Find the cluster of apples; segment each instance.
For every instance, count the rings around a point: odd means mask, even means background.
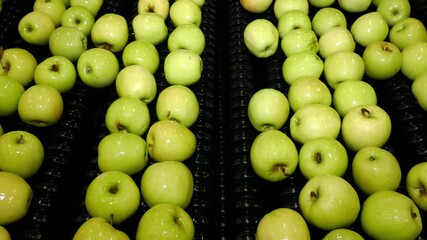
[[[251,162],[254,172],[261,178],[270,182],[284,181],[298,169],[307,180],[299,195],[299,209],[277,209],[265,215],[258,224],[257,235],[258,239],[271,239],[272,235],[302,239],[311,239],[308,224],[329,233],[323,239],[336,239],[340,236],[351,236],[355,239],[363,239],[361,235],[347,228],[359,220],[366,235],[375,239],[415,239],[421,232],[423,228],[420,212],[426,210],[423,179],[419,172],[425,169],[426,163],[415,165],[404,177],[397,157],[384,147],[390,139],[392,128],[391,118],[385,110],[377,104],[377,95],[372,83],[384,82],[400,73],[413,82],[413,92],[421,106],[425,109],[425,100],[419,92],[425,90],[425,81],[422,76],[426,69],[424,52],[427,34],[424,24],[419,20],[410,16],[411,6],[407,0],[360,1],[332,0],[281,0],[271,1],[240,1],[241,7],[254,14],[254,19],[246,26],[243,37],[248,51],[258,58],[267,58],[277,53],[285,55],[282,71],[284,80],[289,86],[287,94],[272,88],[259,89],[250,99],[247,111],[250,123],[260,133],[253,141],[250,153]],[[267,11],[272,5],[276,22],[256,16]],[[406,176],[406,194],[396,191]],[[344,176],[347,172],[351,173],[353,186]],[[289,135],[281,129],[289,123]],[[355,17],[350,23],[346,15]],[[396,209],[401,209],[395,216]],[[397,230],[404,228],[408,231]],[[310,9],[313,16],[309,16]]]

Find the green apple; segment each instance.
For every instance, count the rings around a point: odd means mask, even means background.
[[[78,6],[83,7],[89,10],[94,17],[96,17],[104,2],[104,0],[69,0],[69,6],[72,7]]]
[[[332,94],[327,85],[323,81],[318,78],[311,76],[301,76],[294,81],[289,87],[287,96],[291,110],[295,112],[302,107],[309,104],[317,103],[324,104],[330,106],[332,103]]]
[[[189,205],[192,199],[194,188],[194,182],[192,174],[189,168],[181,162],[175,161],[164,161],[162,162],[155,162],[148,166],[144,172],[141,179],[140,188],[144,202],[150,207],[152,207],[158,204],[165,203],[176,205],[184,209]]]
[[[122,61],[125,67],[131,65],[140,65],[144,67],[148,70],[153,74],[158,70],[159,65],[160,61],[160,57],[157,49],[155,45],[147,40],[139,39],[140,40],[135,40],[127,44],[122,53]]]
[[[85,198],[85,207],[91,217],[101,217],[108,221],[113,225],[117,225],[125,221],[135,214],[139,207],[140,201],[140,192],[138,186],[132,178],[126,173],[119,171],[108,171],[99,174],[90,182],[87,188]]]
[[[166,40],[168,36],[168,26],[167,26],[164,18],[160,15],[154,12],[145,12],[137,14],[133,19],[131,23],[135,39],[138,40],[144,40],[149,42],[155,45],[158,45]]]
[[[298,151],[294,142],[286,134],[279,130],[271,129],[271,130],[260,132],[253,141],[250,150],[250,159],[252,168],[257,176],[266,181],[271,182],[277,182],[285,180],[294,173],[298,165]]]
[[[168,50],[171,52],[178,49],[185,49],[190,50],[200,55],[201,55],[204,50],[205,46],[205,36],[203,32],[200,28],[193,24],[184,24],[178,26],[173,29],[169,36],[167,40]]]
[[[2,196],[0,199],[0,212],[2,213],[0,216],[0,225],[5,226],[17,222],[26,216],[29,210],[32,201],[33,193],[32,189],[28,182],[23,178],[16,174],[10,172],[4,171],[0,171],[0,182],[2,183],[0,186],[0,196]]]
[[[324,175],[334,175],[342,177],[346,172],[348,165],[349,161],[347,151],[342,143],[336,139],[331,137],[318,137],[320,138],[315,138],[308,141],[302,145],[299,151],[299,168],[301,172],[306,179],[310,179],[315,176]]]
[[[339,27],[333,27],[323,33],[318,39],[319,43],[319,53],[322,58],[325,59],[331,54],[338,51],[347,51],[354,52],[356,48],[356,43],[350,30],[346,28],[338,26]]]
[[[324,61],[324,70],[323,74],[327,84],[333,89],[335,89],[342,83],[346,81],[359,81],[363,79],[365,72],[365,63],[362,56],[355,52],[350,50],[340,50],[332,53],[328,55]]]
[[[282,71],[283,77],[286,83],[290,85],[297,79],[303,76],[311,76],[316,78],[320,78],[323,73],[324,69],[324,63],[322,59],[314,52],[307,51],[305,52],[297,53],[285,59],[282,65]]]
[[[3,117],[10,116],[16,113],[18,108],[18,103],[21,96],[24,92],[25,90],[23,86],[15,79],[7,76],[1,75],[0,76],[0,106],[2,106],[0,109],[0,117]]]
[[[191,0],[194,2],[201,8],[204,6],[205,2],[205,0]],[[176,0],[179,1],[181,0]]]
[[[381,13],[386,20],[389,26],[390,27],[391,27],[398,22],[406,18],[410,17],[411,11],[411,6],[408,0],[388,0],[386,1],[381,1],[377,6],[376,11]]]
[[[273,11],[276,18],[276,19],[280,19],[283,14],[288,11],[294,10],[298,10],[308,15],[309,13],[309,4],[308,0],[275,0],[273,4]]]
[[[240,0],[239,2],[243,9],[244,9],[249,12],[254,13],[262,13],[266,11],[272,5],[273,1],[274,0]]]
[[[48,44],[50,35],[55,28],[55,25],[52,18],[48,14],[38,11],[30,11],[20,19],[18,25],[18,31],[21,38],[26,42],[32,45],[41,46]]]
[[[357,232],[353,230],[345,228],[340,228],[329,231],[322,239],[323,240],[364,240],[364,238]]]
[[[66,7],[63,1],[64,0],[35,0],[34,4],[33,5],[33,11],[42,12],[48,15],[52,18],[55,27],[57,27],[61,25],[61,18],[64,12],[66,11]]]
[[[131,97],[136,98],[147,104],[153,101],[156,96],[157,92],[157,85],[156,80],[153,74],[146,68],[140,65],[128,65],[120,70],[117,75],[115,81],[116,91],[119,97]]]
[[[371,6],[372,2],[372,0],[360,0],[356,1],[352,0],[337,0],[338,4],[338,6],[344,10],[345,11],[351,13],[360,13],[364,12]]]
[[[426,188],[427,184],[427,178],[425,173],[427,169],[427,162],[421,162],[412,166],[407,173],[405,180],[406,180],[406,190],[409,196],[414,202],[420,210],[427,211],[427,200],[426,196],[427,192]]]
[[[301,190],[298,200],[299,205],[303,216],[308,223],[316,227],[325,231],[329,231],[334,229],[347,227],[356,222],[361,208],[358,194],[351,184],[343,178],[335,175],[322,175],[320,176],[316,176],[307,181]]]
[[[181,85],[170,85],[162,90],[159,94],[156,103],[156,115],[159,120],[163,120],[168,119],[177,121],[189,128],[198,120],[199,112],[199,104],[198,99],[194,92],[188,87]]]
[[[423,228],[421,217],[419,210],[413,201],[408,196],[395,191],[385,190],[376,192],[370,195],[363,203],[360,215],[360,223],[365,233],[371,238],[380,240],[384,239],[391,240],[416,239],[421,232]]]
[[[120,69],[118,60],[115,54],[108,50],[101,48],[90,48],[83,52],[80,56],[77,61],[77,66],[76,66],[78,75],[82,82],[88,86],[95,88],[103,88],[109,86],[114,83],[118,74]]]
[[[303,29],[295,29],[290,31],[283,36],[280,43],[281,44],[281,48],[285,55],[288,57],[293,54],[305,51],[311,51],[317,54],[319,50],[319,44],[317,36],[314,31],[310,29],[306,29],[302,28]]]
[[[191,86],[197,83],[201,79],[203,68],[203,61],[201,56],[197,53],[191,50],[183,49],[177,49],[168,53],[165,58],[163,64],[164,76],[167,82],[171,85],[178,85]]]
[[[277,29],[279,33],[279,37],[282,38],[287,33],[292,30],[297,29],[307,29],[311,30],[312,26],[310,17],[306,14],[298,10],[292,10],[290,11],[286,11],[278,20],[277,25]]]
[[[425,94],[424,93],[425,89],[427,89],[427,73],[423,73],[414,79],[411,85],[411,91],[419,105],[424,111],[427,111],[427,99]]]
[[[78,228],[74,234],[72,240],[82,240],[86,239],[97,240],[130,240],[129,236],[124,232],[115,228],[110,222],[101,217],[91,217],[83,222]]]
[[[427,41],[423,42],[420,42],[412,44],[406,47],[402,51],[402,58],[401,73],[406,77],[411,80],[415,79],[421,75],[426,72],[427,64]]]
[[[35,70],[34,75],[34,84],[40,84],[49,85],[57,89],[60,93],[64,93],[70,91],[74,86],[77,80],[77,71],[73,62],[64,56],[56,55],[47,58],[38,64]]]
[[[282,208],[277,208],[263,215],[261,219],[258,223],[256,231],[256,239],[261,240],[268,240],[291,239],[310,240],[310,232],[307,224],[305,220],[299,212],[293,209],[289,208],[284,208],[280,207]]]
[[[311,19],[312,27],[313,31],[319,36],[324,35],[322,34],[326,32],[332,28],[337,27],[347,28],[347,20],[345,15],[340,9],[333,7],[323,7],[325,8],[320,8],[316,13],[315,11],[313,18]]]
[[[369,12],[362,15],[357,18],[351,25],[350,30],[356,42],[363,47],[365,47],[373,42],[382,41],[386,40],[389,32],[389,27],[387,21],[381,13],[376,11],[372,11],[374,12]]]
[[[64,108],[64,104],[62,96],[60,92],[56,89],[48,85],[33,85],[25,90],[25,91],[21,96],[18,103],[18,113],[21,120],[26,123],[33,126],[42,127],[46,127],[51,126],[55,124],[61,119],[63,112]]]
[[[87,8],[80,6],[73,6],[75,7],[70,7],[66,9],[66,11],[62,14],[61,19],[61,26],[72,26],[77,28],[83,32],[86,36],[89,36],[91,32],[93,26],[95,22],[95,18],[92,14]]]
[[[11,237],[8,231],[5,227],[1,226],[0,227],[0,239],[5,240],[11,240]],[[0,5],[1,7],[1,2]],[[0,10],[1,12],[1,8]]]
[[[376,41],[378,42],[373,42],[367,45],[365,49],[363,50],[362,57],[365,64],[365,72],[366,76],[372,79],[377,80],[386,80],[391,78],[397,74],[400,70],[402,65],[402,54],[398,47],[392,43],[387,41]]]
[[[314,103],[302,107],[291,116],[290,121],[290,134],[293,140],[301,144],[303,144],[313,139],[320,137],[328,137],[336,139],[340,133],[341,125],[341,120],[340,116],[336,110],[330,106],[322,104]]]
[[[416,18],[412,17],[408,17],[396,23],[391,27],[388,38],[390,42],[396,45],[401,51],[408,46],[418,42],[423,42],[427,41],[427,30],[423,22]]]
[[[27,87],[33,80],[35,70],[38,64],[37,60],[33,54],[28,50],[18,47],[14,47],[10,48],[7,48],[3,50],[0,50],[1,54],[0,55],[0,62],[1,64],[0,75],[6,75],[17,80],[23,87]]]
[[[101,172],[114,171],[120,171],[132,176],[142,171],[148,163],[148,154],[146,141],[141,136],[127,132],[116,132],[105,135],[98,144],[97,164]]]
[[[195,226],[192,217],[182,208],[173,204],[161,203],[149,208],[141,217],[136,230],[136,240],[155,239],[168,239],[191,240],[193,239],[195,232]]]
[[[150,113],[148,107],[146,103],[137,98],[131,97],[119,97],[112,102],[108,107],[105,116],[105,120],[106,126],[110,133],[119,132],[123,132],[132,133],[141,136],[145,134],[150,124]]]
[[[346,115],[343,117],[341,127],[341,135],[345,146],[351,151],[356,152],[365,147],[371,146],[382,147],[390,138],[392,127],[391,119],[387,112],[382,107],[375,105],[364,105],[355,107],[348,111]]]
[[[19,130],[12,130],[14,131],[9,131],[0,136],[0,171],[7,171],[18,175],[25,179],[29,178],[38,172],[44,161],[44,147],[40,139],[35,135],[27,131]]]
[[[88,46],[87,37],[84,32],[75,27],[71,26],[60,26],[53,30],[49,39],[49,48],[52,55],[63,56],[67,58],[73,62],[77,61],[81,54],[87,50]]]
[[[388,190],[395,191],[400,185],[402,174],[399,162],[393,154],[387,150],[382,148],[372,146],[374,147],[365,147],[356,152],[352,162],[352,177],[355,184],[360,191],[367,195],[369,195],[375,192],[383,190]]]
[[[177,161],[182,162],[190,158],[196,151],[197,140],[195,134],[188,128],[176,121],[170,120],[159,120],[150,126],[147,133],[146,140],[150,157],[155,161],[161,162],[162,161]]]
[[[243,35],[245,45],[251,54],[259,58],[267,58],[273,55],[277,50],[279,46],[279,33],[277,27],[269,20],[261,18],[257,18],[248,23],[245,27]]]
[[[155,13],[159,15],[165,20],[168,18],[169,14],[170,5],[169,0],[139,0],[138,3],[137,7],[138,13],[139,14],[146,12],[151,12]]]
[[[332,99],[332,103],[334,108],[335,108],[342,118],[353,108],[358,106],[371,105],[377,105],[377,95],[375,90],[372,85],[365,81],[361,80],[362,81],[345,81],[341,83],[337,86],[333,92]]]
[[[97,47],[106,49],[114,53],[121,52],[126,46],[128,42],[129,36],[127,20],[122,16],[116,13],[106,13],[96,19],[92,27],[90,36],[93,44]]]
[[[248,117],[252,125],[256,130],[261,132],[273,129],[277,130],[283,127],[289,117],[290,113],[290,107],[289,102],[285,94],[278,90],[273,88],[262,88],[254,93],[251,97],[248,104],[247,111]]]
[[[176,1],[171,4],[170,6],[169,13],[169,17],[174,27],[184,24],[194,24],[199,27],[200,27],[202,20],[202,11],[200,7],[194,2],[191,0],[179,0],[181,1]]]
[[[318,8],[322,8],[329,7],[336,2],[334,1],[336,0],[308,0],[309,4],[314,7]]]

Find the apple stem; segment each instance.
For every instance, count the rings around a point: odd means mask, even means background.
[[[59,72],[59,70],[60,68],[58,63],[56,63],[51,66],[51,71],[55,72]]]
[[[317,199],[318,197],[317,193],[313,191],[311,191],[310,194],[310,198],[314,198]]]
[[[17,139],[16,143],[19,144],[25,143],[24,142],[24,136],[21,134]]]
[[[365,108],[361,108],[361,112],[363,116],[368,118],[369,116],[370,118],[370,111],[369,110]]]

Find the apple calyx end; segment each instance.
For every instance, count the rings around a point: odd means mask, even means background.
[[[381,45],[381,47],[382,51],[389,52],[389,53],[393,53],[394,51],[394,49],[387,43],[385,43]]]
[[[287,177],[290,175],[286,173],[286,165],[285,165],[278,164],[274,166],[272,170],[272,172],[277,173],[279,173],[284,176]]]
[[[427,196],[427,190],[424,185],[420,184],[420,186],[416,188],[416,189],[418,193],[420,198],[426,198]]]
[[[414,219],[418,218],[418,214],[416,212],[412,211],[411,213],[411,217]]]
[[[318,199],[318,195],[315,191],[311,191],[310,194],[310,198],[313,200],[317,200]]]
[[[102,44],[98,44],[97,47],[110,51],[112,50],[113,46],[111,44],[107,43],[100,43]]]
[[[321,153],[317,152],[315,154],[315,158],[314,158],[316,163],[319,164],[322,162],[322,157]]]

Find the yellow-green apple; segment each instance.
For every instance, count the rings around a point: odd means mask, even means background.
[[[389,31],[389,27],[387,21],[381,13],[376,11],[372,11],[364,14],[360,16],[354,21],[350,27],[350,30],[352,34],[354,39],[360,46],[365,47],[371,43],[379,41],[383,41],[387,38]]]
[[[298,164],[298,151],[295,144],[290,137],[288,137],[283,131],[272,129],[271,130],[260,132],[253,141],[250,150],[250,160],[252,168],[257,176],[266,181],[275,182],[283,181],[293,174],[297,168]]]
[[[54,55],[45,59],[37,65],[34,74],[34,84],[40,84],[49,85],[57,89],[60,93],[64,93],[70,91],[74,86],[77,80],[77,71],[75,66],[73,62],[67,58],[63,56],[58,55]]]
[[[21,96],[24,92],[25,90],[23,86],[15,79],[8,76],[2,75],[0,75],[0,107],[1,105],[0,112],[0,117],[3,117],[10,116],[16,113],[18,108],[18,103]]]
[[[168,26],[167,26],[164,18],[158,14],[154,12],[144,12],[138,14],[133,18],[131,23],[133,31],[134,36],[136,40],[145,40],[155,45],[158,45],[166,40],[168,36]]]
[[[355,51],[356,47],[356,43],[350,30],[346,28],[338,26],[339,27],[333,27],[324,32],[318,39],[319,43],[319,53],[322,58],[325,59],[331,54],[335,52],[344,50],[349,51]]]
[[[116,76],[115,83],[116,91],[119,97],[131,97],[136,98],[142,101],[147,104],[153,101],[157,93],[157,87],[156,80],[153,74],[146,68],[140,65],[128,65],[120,70]]]
[[[310,17],[306,14],[298,10],[293,10],[285,12],[278,20],[277,23],[277,29],[279,33],[279,37],[282,38],[287,33],[292,30],[297,29],[307,29],[311,30],[312,26]]]
[[[104,2],[104,0],[69,0],[69,6],[72,7],[78,6],[83,7],[89,10],[94,17],[96,17]]]
[[[192,240],[195,234],[195,226],[192,218],[186,210],[176,205],[172,204],[162,203],[163,204],[158,204],[148,209],[141,217],[136,230],[136,240],[155,239],[169,239]]]
[[[197,53],[191,50],[183,49],[177,49],[168,53],[165,58],[163,64],[164,76],[167,82],[171,85],[178,85],[191,86],[199,82],[201,78],[203,69],[203,60],[201,56]]]
[[[109,86],[114,83],[118,74],[120,69],[119,62],[115,54],[108,50],[101,48],[90,48],[83,52],[77,60],[77,66],[76,66],[78,75],[82,82],[88,86],[95,88],[103,88]]]
[[[314,7],[319,8],[324,8],[329,7],[336,2],[334,1],[336,0],[308,0],[309,4]]]
[[[20,19],[18,25],[18,31],[21,38],[26,42],[32,45],[41,46],[48,44],[50,35],[55,28],[55,25],[52,18],[48,14],[38,11],[30,11]]]
[[[116,132],[105,135],[98,144],[97,152],[98,150],[97,163],[101,172],[114,171],[120,171],[132,176],[142,171],[148,163],[148,155],[146,141],[141,136],[127,132]]]
[[[148,70],[153,74],[158,70],[159,65],[160,61],[160,57],[157,49],[155,45],[149,41],[142,39],[138,39],[140,40],[135,40],[127,44],[122,53],[122,62],[125,67],[131,65],[140,65],[144,67]]]
[[[323,240],[364,240],[364,236],[363,238],[359,233],[354,230],[353,230],[346,228],[340,228],[329,231],[322,239]]]
[[[383,190],[388,190],[395,191],[400,185],[402,174],[399,162],[393,154],[387,150],[382,148],[372,146],[374,147],[365,147],[356,152],[353,158],[351,168],[353,181],[359,190],[365,194],[369,195],[375,192]]]
[[[178,26],[174,28],[167,38],[167,42],[168,50],[171,52],[178,49],[185,49],[190,50],[200,55],[201,55],[204,50],[205,46],[205,40],[206,42],[205,36],[202,29],[193,24],[184,24]]]
[[[353,108],[358,106],[371,105],[377,105],[377,95],[375,90],[371,84],[365,81],[361,80],[362,81],[345,81],[341,83],[337,86],[333,92],[332,98],[332,102],[333,106],[337,111],[343,119],[346,114],[349,111]]]
[[[363,230],[372,239],[386,240],[416,239],[421,232],[423,227],[420,211],[412,200],[407,196],[396,191],[385,190],[376,192],[368,196],[366,200],[363,203],[360,215],[360,222]]]
[[[240,0],[239,2],[243,9],[244,9],[249,12],[254,13],[262,13],[266,11],[270,7],[273,2],[273,0]]]
[[[176,121],[170,120],[159,120],[150,126],[147,133],[146,140],[150,157],[155,161],[161,162],[162,161],[177,161],[182,162],[188,159],[195,153],[197,140],[195,135],[190,129],[186,127],[182,124]]]
[[[382,147],[390,138],[392,127],[392,123],[389,115],[382,107],[375,105],[364,105],[355,107],[348,111],[346,115],[343,117],[341,127],[341,135],[345,146],[351,151],[356,152],[365,147],[371,146]]]
[[[343,12],[339,9],[334,7],[323,7],[325,8],[321,8],[316,12],[315,12],[311,20],[312,26],[313,31],[319,36],[323,35],[323,34],[332,28],[337,27],[347,28],[347,21],[346,17]]]
[[[319,176],[316,176],[307,181],[301,190],[298,201],[302,215],[309,224],[325,231],[329,231],[334,229],[347,227],[357,221],[361,207],[359,197],[355,189],[348,181],[341,177],[333,175],[323,175]]]
[[[18,175],[10,172],[4,171],[0,171],[0,182],[2,183],[0,186],[0,196],[2,196],[0,199],[0,212],[3,214],[0,214],[0,225],[5,226],[17,222],[26,216],[29,210],[32,201],[33,193],[32,188],[26,180]]]
[[[101,217],[108,221],[113,225],[117,225],[125,221],[135,214],[138,209],[140,202],[140,192],[138,186],[132,178],[132,177],[125,173],[120,171],[109,171],[98,174],[90,183],[87,188],[85,198],[85,207],[91,217]]]
[[[5,240],[11,240],[11,238],[10,234],[6,228],[2,226],[0,226],[0,239]],[[1,7],[1,3],[0,5]],[[1,8],[0,10],[1,12]]]
[[[364,76],[366,67],[362,56],[355,52],[350,50],[343,50],[334,52],[327,56],[324,62],[324,70],[323,74],[327,84],[333,89],[335,89],[342,83],[346,81],[361,81]]]
[[[327,85],[323,81],[318,78],[311,76],[302,76],[298,78],[289,86],[287,96],[291,110],[295,112],[302,107],[309,104],[317,103],[324,104],[330,106],[332,103],[332,94]]]
[[[108,50],[114,53],[120,52],[124,49],[128,42],[129,37],[129,33],[127,21],[123,16],[116,13],[106,13],[95,20],[91,30],[91,39],[95,47],[103,48]]]
[[[308,15],[309,11],[309,4],[308,0],[275,0],[273,4],[273,11],[276,18],[276,19],[280,19],[280,18],[285,12],[293,10],[298,10]]]
[[[165,161],[161,162],[155,162],[148,166],[142,175],[140,186],[141,193],[144,201],[150,208],[158,204],[164,203],[173,204],[184,209],[189,205],[192,199],[194,188],[194,183],[193,176],[189,168],[184,163],[176,161]]]
[[[61,25],[61,20],[62,14],[66,11],[66,7],[63,1],[64,0],[35,0],[33,6],[33,11],[42,12],[48,15],[52,18],[55,27],[57,27]]]
[[[425,94],[424,93],[425,89],[427,89],[427,73],[423,73],[414,79],[411,85],[411,91],[414,96],[416,99],[420,107],[425,111],[427,111],[427,99]]]
[[[61,119],[63,112],[64,108],[64,104],[62,96],[60,92],[56,89],[48,85],[40,85],[36,84],[38,85],[33,85],[25,90],[25,91],[21,96],[18,103],[18,113],[21,120],[26,123],[33,126],[42,127],[46,127],[51,126],[55,124]]]
[[[163,120],[168,119],[177,121],[187,127],[191,127],[197,120],[199,115],[199,104],[198,99],[194,92],[188,87],[181,85],[170,85],[162,90],[159,94],[156,103],[156,115],[159,120]]]
[[[204,6],[205,0],[191,0],[194,2],[201,8]],[[176,0],[178,1],[180,0]]]
[[[407,173],[405,180],[406,180],[406,189],[408,196],[412,199],[419,209],[424,210],[422,211],[427,211],[427,188],[426,190],[427,184],[427,175],[425,174],[427,170],[427,162],[421,162],[412,166]]]
[[[402,58],[401,73],[406,77],[411,80],[415,79],[421,75],[426,72],[427,64],[427,41],[423,41],[425,42],[420,42],[412,44],[406,47],[402,51]]]
[[[196,26],[200,27],[202,20],[202,11],[200,7],[194,2],[191,0],[179,0],[181,1],[176,1],[171,4],[170,6],[169,13],[169,17],[174,27],[184,24],[188,24],[191,23],[196,25]]]
[[[340,116],[336,110],[332,107],[324,104],[314,103],[302,107],[291,116],[290,121],[290,134],[293,140],[301,144],[303,144],[312,139],[320,137],[330,137],[336,139],[340,133],[341,125],[341,120]]]
[[[350,0],[337,0],[338,4],[338,6],[344,10],[345,11],[351,13],[360,13],[364,12],[371,6],[372,0],[356,0],[358,1]]]
[[[290,239],[310,240],[310,232],[307,223],[300,213],[296,210],[289,208],[280,207],[272,210],[262,216],[260,220],[257,225],[256,232],[256,239],[261,240]]]
[[[390,42],[386,41],[377,41],[371,43],[367,45],[363,51],[362,56],[363,60],[365,64],[365,72],[366,76],[374,80],[386,80],[391,78],[397,74],[400,70],[402,65],[402,54],[400,50],[397,46]]]
[[[307,29],[301,28],[303,29],[295,29],[290,31],[283,36],[280,43],[281,44],[281,48],[285,55],[288,57],[293,54],[305,51],[311,51],[315,53],[319,52],[319,44],[317,36],[315,32],[311,29]]]
[[[27,131],[21,130],[13,130],[7,132],[0,136],[0,171],[7,171],[16,174],[25,179],[26,179],[36,174],[44,162],[44,147],[40,139],[35,135]]]
[[[386,20],[389,26],[390,27],[391,27],[398,22],[406,18],[410,17],[411,13],[411,6],[408,0],[389,0],[385,1],[381,1],[377,6],[376,11],[381,13],[382,15]]]
[[[315,176],[324,175],[334,175],[342,177],[346,173],[349,161],[347,151],[342,143],[336,139],[331,137],[318,137],[320,138],[315,138],[308,141],[302,145],[299,151],[299,161],[298,165],[301,172],[306,179],[310,179]]]
[[[73,6],[75,7],[70,7],[66,9],[66,11],[62,14],[61,19],[61,26],[72,26],[77,28],[83,32],[86,36],[89,36],[90,34],[95,21],[95,17],[92,14],[87,8],[80,6]]]
[[[277,130],[283,127],[289,117],[290,111],[290,107],[288,99],[284,93],[279,90],[272,88],[262,88],[254,93],[251,97],[248,104],[247,111],[248,117],[252,125],[256,130],[261,132],[273,129]]]
[[[17,80],[23,87],[27,87],[33,80],[35,70],[38,64],[37,60],[33,54],[28,50],[18,47],[14,47],[10,48],[7,48],[3,50],[0,50],[1,54],[0,59],[1,67],[0,71],[0,75],[6,75]]]
[[[324,69],[324,63],[322,59],[314,52],[307,51],[305,52],[298,53],[286,58],[283,62],[282,67],[282,74],[285,81],[287,83],[290,85],[297,79],[303,76],[311,76],[316,78],[320,78],[323,73]]]
[[[74,234],[72,240],[81,240],[85,239],[98,240],[106,240],[104,239],[113,240],[130,240],[129,236],[124,232],[120,230],[115,228],[110,222],[105,219],[101,217],[91,217],[83,222],[78,228]]]
[[[248,23],[245,28],[243,34],[244,42],[246,46],[250,53],[259,58],[267,58],[273,55],[277,50],[279,46],[279,33],[277,28],[270,20],[262,18],[257,18]]]
[[[408,17],[394,24],[391,28],[388,37],[389,41],[397,46],[401,51],[408,46],[418,42],[423,42],[427,41],[427,30],[423,22],[416,18],[412,17]]]
[[[73,62],[77,61],[81,54],[86,51],[88,47],[87,37],[82,31],[75,27],[71,26],[60,26],[53,30],[49,39],[49,48],[52,55],[56,55],[63,56],[67,58]]]
[[[146,12],[152,12],[157,14],[161,16],[165,20],[168,18],[169,14],[170,5],[169,0],[138,0],[138,6],[137,4],[138,14],[140,14]]]
[[[120,132],[124,132],[131,133],[141,136],[145,134],[150,124],[150,113],[147,104],[139,99],[134,97],[119,97],[112,102],[108,107],[105,116],[105,120],[106,126],[110,133]]]

